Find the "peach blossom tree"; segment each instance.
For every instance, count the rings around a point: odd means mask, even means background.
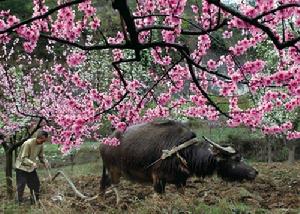
[[[51,130],[53,143],[62,145],[63,152],[82,144],[85,138],[100,138],[96,131],[102,128],[104,119],[108,119],[115,128],[124,130],[128,125],[151,120],[158,117],[194,117],[215,120],[225,116],[228,126],[232,127],[242,125],[261,130],[267,134],[285,134],[290,139],[299,138],[300,133],[294,130],[289,117],[276,122],[266,119],[267,114],[287,111],[292,114],[300,106],[300,39],[298,29],[300,25],[300,4],[298,0],[259,0],[252,4],[242,1],[234,7],[221,0],[203,0],[189,6],[186,0],[137,0],[135,3],[123,0],[113,0],[111,10],[120,20],[118,28],[114,35],[107,35],[101,24],[101,15],[91,0],[57,1],[57,6],[49,9],[44,0],[33,0],[34,4],[32,17],[22,21],[9,11],[0,11],[0,42],[4,53],[0,70],[2,79],[1,86],[1,132],[5,134],[9,130],[18,129],[21,121],[27,122],[35,118],[42,120],[46,129]],[[256,55],[247,61],[247,56],[261,44],[269,42],[271,48],[278,57],[271,72],[267,72],[265,59]],[[106,53],[111,66],[101,70],[93,69],[90,61],[95,59],[91,53],[102,56]],[[33,54],[40,41],[46,41],[45,51],[50,55],[42,60]],[[37,62],[35,66],[18,74],[10,61],[14,59],[17,64]],[[209,58],[219,40],[215,39],[217,34],[223,36],[224,44],[217,46],[223,53],[216,58]],[[222,97],[229,105],[227,110],[222,109],[218,101],[212,97]],[[239,105],[240,98],[249,97],[250,106],[243,108]],[[120,143],[115,139],[105,138],[102,142],[114,145]],[[138,67],[147,53],[149,65]],[[99,74],[107,79],[93,78]],[[240,94],[240,87],[247,88]],[[22,45],[22,50],[14,51]],[[238,39],[231,39],[238,34]],[[100,80],[103,87],[99,87]]]

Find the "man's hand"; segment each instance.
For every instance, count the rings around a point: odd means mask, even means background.
[[[35,163],[34,162],[32,166],[34,166],[32,167],[36,169],[37,168],[38,168],[37,164]]]

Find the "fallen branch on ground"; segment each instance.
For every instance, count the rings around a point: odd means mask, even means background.
[[[60,170],[61,171],[58,171],[52,179],[53,182],[59,174],[60,176],[60,174],[65,178],[72,189],[75,193],[75,195],[82,199],[87,200],[85,201],[90,201],[95,199],[99,196],[98,195],[91,197],[84,195],[76,188],[74,184],[71,180],[64,172]]]

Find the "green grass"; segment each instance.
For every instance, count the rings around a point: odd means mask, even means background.
[[[0,144],[0,155],[3,155],[4,154],[4,150],[2,146]]]
[[[1,187],[2,186],[3,186],[5,182],[5,176],[4,167],[1,167],[0,170],[0,189]]]
[[[76,164],[72,167],[73,166],[67,166],[56,168],[52,168],[49,170],[52,176],[54,176],[57,171],[60,170],[64,171],[67,175],[71,176],[76,175],[76,176],[87,175],[100,175],[100,171],[102,168],[102,163],[101,165],[100,161],[94,161],[96,162],[81,164]],[[37,171],[41,179],[43,178],[47,178],[49,177],[48,170],[44,168],[38,168]],[[0,186],[6,185],[5,184],[5,179],[1,179],[4,178],[5,178],[4,171],[5,170],[0,170]],[[14,185],[15,183],[15,171],[13,171],[13,175]]]
[[[239,214],[250,213],[250,212],[252,209],[246,205],[241,203],[237,204],[230,202],[224,199],[222,199],[215,205],[210,206],[203,203],[199,203],[197,206],[193,207],[192,207],[190,211],[193,213],[197,213],[202,214],[200,213],[207,214],[230,214],[234,213]]]
[[[94,175],[100,175],[101,169],[102,169],[102,165],[99,160],[95,162],[82,164],[77,164],[72,167],[73,166],[67,166],[56,168],[52,168],[51,167],[50,172],[53,177],[57,171],[60,170],[64,171],[67,175],[71,176]],[[47,178],[48,174],[48,170],[46,169],[39,169],[38,172],[40,176],[40,177]]]
[[[234,203],[229,201],[225,199],[221,199],[214,205],[208,205],[202,202],[195,206],[194,207],[192,206],[190,210],[191,213],[208,214],[242,214],[259,213],[263,214],[265,213],[269,213],[267,210],[263,209],[259,209],[255,210],[245,204],[241,203]]]
[[[49,153],[56,153],[61,151],[59,149],[60,145],[48,143],[45,143],[44,145],[45,151],[47,151]],[[91,141],[87,141],[81,145],[80,148],[93,148],[98,146],[99,144],[99,142]],[[4,150],[2,146],[0,146],[0,154],[4,154]]]
[[[233,128],[227,127],[215,127],[210,129],[209,127],[205,127],[201,128],[198,128],[194,130],[196,133],[199,139],[202,138],[202,134],[203,135],[209,138],[214,141],[218,142],[227,141],[231,136],[236,137],[240,139],[249,139],[247,140],[254,139],[258,139],[263,138],[263,135],[258,131],[252,131],[248,128],[242,127]]]
[[[219,106],[222,111],[227,112],[229,111],[229,103],[228,98],[224,97],[217,96],[211,95],[210,97],[213,101],[214,102]],[[251,105],[251,101],[249,97],[245,96],[241,96],[240,98],[239,96],[238,104],[239,108],[244,109],[242,110],[248,109]]]
[[[136,213],[144,214],[153,213],[170,213],[174,214],[185,213],[210,214],[243,214],[254,213],[254,209],[242,203],[234,203],[229,201],[225,199],[218,200],[215,205],[208,205],[204,203],[201,199],[196,198],[191,201],[186,201],[179,197],[170,203],[170,206],[166,207],[162,206],[159,202],[157,204],[151,203],[147,200],[138,202],[134,205],[134,209]],[[260,209],[260,213],[268,213],[265,209]],[[113,209],[111,212],[113,213]]]
[[[60,145],[48,143],[46,143],[44,144],[45,152],[49,155],[58,154],[62,154],[60,150]],[[81,145],[80,148],[81,149],[95,149],[99,144],[99,142],[86,141],[86,142]]]

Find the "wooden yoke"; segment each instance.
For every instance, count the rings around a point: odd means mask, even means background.
[[[170,150],[162,150],[162,156],[157,160],[152,163],[146,167],[146,169],[152,166],[158,162],[167,158],[171,156],[176,153],[179,155],[178,153],[179,151],[192,145],[199,142],[200,141],[196,138],[193,138],[189,140],[178,146],[174,147]]]

